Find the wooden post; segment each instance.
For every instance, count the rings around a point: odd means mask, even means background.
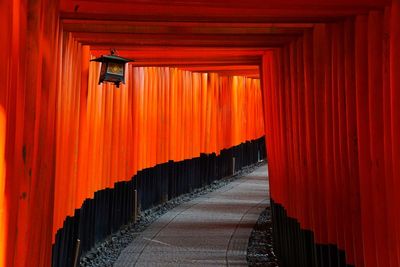
[[[137,191],[135,188],[134,193],[134,222],[136,223],[137,221],[138,213],[137,196]]]
[[[79,254],[80,248],[80,239],[77,239],[76,246],[74,261],[74,265],[72,266],[77,267],[78,265]]]

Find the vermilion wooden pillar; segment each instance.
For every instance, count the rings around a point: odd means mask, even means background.
[[[317,202],[316,200],[317,222],[315,231],[316,237],[316,242],[326,244],[328,243],[327,236],[327,218],[326,211],[327,207],[325,189],[327,184],[326,177],[324,177],[325,169],[325,156],[326,158],[324,143],[325,138],[324,131],[325,103],[325,78],[324,74],[326,61],[325,55],[327,47],[325,31],[325,25],[316,25],[313,38],[314,38],[314,86],[315,120],[315,132],[316,162],[314,166],[316,170],[316,179],[314,180],[318,189],[315,191]]]
[[[397,137],[400,136],[400,60],[399,62],[400,54],[400,50],[394,48],[399,46],[400,42],[400,27],[398,26],[400,23],[400,0],[394,0],[392,4],[390,16],[390,71],[389,69],[390,77],[390,104],[391,126],[391,154],[393,170],[393,185],[390,189],[389,193],[393,201],[391,207],[391,214],[395,224],[392,234],[397,233],[395,237],[395,242],[397,249],[397,263],[400,263],[400,216],[398,211],[400,210],[400,195],[397,191],[400,186],[400,139]],[[395,253],[394,249],[390,250]]]
[[[354,253],[355,262],[356,266],[363,266],[364,259],[363,254],[361,220],[359,181],[359,163],[358,159],[357,122],[356,123],[357,115],[356,96],[355,83],[355,23],[354,19],[349,19],[345,22],[344,45],[344,71],[346,116],[346,126],[347,130],[346,135],[347,141],[346,148],[348,156],[348,170],[349,186],[348,190],[350,205],[348,210],[351,211],[351,232],[353,236],[352,250]]]
[[[308,201],[308,208],[310,216],[309,221],[310,228],[305,225],[306,229],[315,229],[318,217],[316,208],[317,202],[317,196],[315,192],[317,191],[316,176],[315,163],[316,165],[315,134],[315,109],[313,76],[314,71],[313,64],[313,49],[312,32],[308,31],[304,33],[303,44],[304,77],[305,103],[305,114],[304,112],[305,121],[304,128],[305,126],[306,146],[305,146],[307,173],[307,187],[306,194]]]
[[[389,177],[385,175],[384,168],[384,136],[383,132],[384,128],[383,109],[383,32],[383,12],[372,12],[369,14],[368,27],[368,108],[369,108],[370,132],[369,140],[371,165],[369,170],[371,182],[372,195],[375,216],[373,218],[375,226],[377,257],[378,264],[382,266],[389,266],[388,229],[387,216],[388,204],[381,200],[386,199],[386,182]]]
[[[369,140],[370,122],[368,104],[368,20],[368,16],[359,16],[356,20],[356,43],[355,47],[356,91],[357,120],[359,161],[360,185],[361,217],[361,226],[363,230],[363,245],[365,261],[364,263],[366,267],[378,266],[376,254],[376,243],[374,223],[374,215],[376,211],[374,195],[373,189],[371,184],[370,161],[370,145]]]

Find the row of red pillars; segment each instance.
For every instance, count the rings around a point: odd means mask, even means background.
[[[263,80],[267,147],[269,156],[269,167],[272,199],[283,206],[290,217],[298,220],[302,229],[313,231],[316,244],[334,244],[346,252],[346,261],[349,265],[373,267],[382,266],[400,266],[400,147],[400,14],[399,1],[394,1],[390,7],[333,23],[319,24],[289,45],[266,53],[263,59]]]

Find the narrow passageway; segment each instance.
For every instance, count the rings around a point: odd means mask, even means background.
[[[246,265],[246,245],[253,225],[262,209],[265,215],[259,217],[254,233],[263,232],[251,238],[248,261],[265,266],[259,259],[266,258],[272,266],[300,267],[400,267],[400,0],[106,0],[0,0],[0,155],[0,267],[109,267],[120,257],[116,266],[193,266]],[[268,175],[265,167],[239,180],[239,175],[257,168],[259,161],[268,158]],[[229,186],[192,201],[196,197],[233,182]],[[267,247],[262,255],[254,248]]]
[[[246,251],[249,237],[253,227],[259,215],[269,202],[267,175],[267,166],[263,165],[251,173],[215,191],[180,205],[162,216],[136,238],[134,242],[122,252],[114,266],[231,266],[247,266],[246,257]]]

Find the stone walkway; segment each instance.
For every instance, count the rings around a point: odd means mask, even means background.
[[[122,267],[129,266],[247,266],[246,255],[248,240],[253,227],[259,215],[269,203],[266,165],[263,165],[252,173],[237,180],[213,192],[192,200],[173,209],[162,216],[137,237],[132,244],[123,250],[114,266]]]

